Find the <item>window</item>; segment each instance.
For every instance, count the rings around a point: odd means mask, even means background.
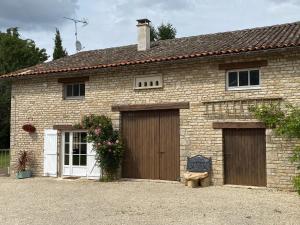
[[[72,158],[72,165],[75,166],[86,166],[87,154],[87,145],[86,138],[87,134],[84,132],[75,132],[73,133],[73,137]]]
[[[72,166],[86,166],[87,164],[87,140],[86,142],[87,133],[85,132],[66,132],[64,136],[64,165],[67,166],[71,165]]]
[[[144,89],[161,88],[162,86],[162,76],[158,75],[160,76],[139,77],[135,77],[134,84],[134,89]]]
[[[65,99],[79,99],[84,97],[85,95],[85,84],[83,83],[76,83],[72,84],[65,84],[64,87],[64,95]]]
[[[250,69],[246,70],[240,70],[228,71],[226,76],[227,90],[235,90],[248,89],[260,87],[260,71],[257,69]]]

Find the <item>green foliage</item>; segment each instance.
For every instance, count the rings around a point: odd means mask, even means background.
[[[294,183],[294,187],[295,185],[296,190],[300,196],[300,175],[299,175],[295,177],[293,181]]]
[[[32,40],[25,40],[21,39],[17,28],[9,28],[6,33],[0,32],[0,75],[15,71],[15,70],[22,69],[27,67],[32,66],[45,61],[48,57],[46,53],[45,49],[39,49]],[[0,144],[0,148],[9,148],[10,118],[10,95],[11,89],[9,81],[4,81],[0,80]]]
[[[150,39],[151,41],[162,40],[173,39],[176,37],[176,33],[177,33],[175,26],[174,28],[173,25],[169,23],[166,24],[162,23],[161,25],[157,27],[157,29],[151,25],[150,28]]]
[[[152,42],[157,40],[158,39],[157,32],[154,26],[150,25],[150,41]]]
[[[285,116],[284,112],[281,110],[279,104],[269,104],[265,105],[265,104],[258,107],[259,106],[253,106],[249,107],[249,110],[255,117],[256,118],[262,121],[266,124],[267,127],[272,128],[278,127],[282,122]]]
[[[157,31],[158,39],[161,40],[174,39],[176,36],[176,32],[177,34],[176,28],[174,28],[172,24],[168,23],[166,24],[162,23],[157,29]]]
[[[298,146],[294,148],[293,154],[291,158],[291,161],[296,163],[299,162],[300,162],[300,146]],[[299,169],[300,171],[300,163],[297,167],[297,169]]]
[[[35,45],[34,41],[28,39],[26,40],[21,39],[17,28],[9,28],[6,33],[0,33],[0,75],[14,71],[20,69],[35,65],[39,63],[43,62],[48,59],[45,49],[40,49]]]
[[[258,119],[264,122],[267,126],[271,128],[275,128],[276,133],[281,136],[291,138],[300,138],[300,108],[293,106],[289,104],[286,105],[287,112],[286,113],[281,109],[279,104],[267,104],[269,105],[254,106],[249,108],[249,111]],[[293,154],[291,158],[292,162],[296,163],[298,171],[300,168],[300,146],[296,146],[293,151]],[[300,174],[294,178],[293,182],[296,189],[300,196]]]
[[[83,118],[82,124],[82,128],[87,129],[88,133],[87,139],[89,142],[93,142],[93,148],[96,152],[96,159],[98,163],[107,176],[107,180],[112,180],[117,177],[117,173],[122,161],[124,148],[118,131],[113,129],[112,123],[111,119],[107,117],[102,115],[103,116],[90,115]]]
[[[284,136],[292,138],[300,138],[300,108],[289,105],[288,106],[289,112],[285,115],[284,119],[280,125],[277,129],[277,133]]]
[[[9,81],[0,81],[0,149],[5,149],[11,147],[9,146],[10,140],[10,96],[11,86]]]
[[[67,56],[68,54],[66,50],[67,49],[64,49],[62,45],[62,41],[59,30],[57,29],[56,28],[55,43],[53,55],[53,60],[54,60]]]

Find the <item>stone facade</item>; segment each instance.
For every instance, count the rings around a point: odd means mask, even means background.
[[[246,55],[238,57],[234,57],[186,60],[181,60],[165,63],[159,63],[122,67],[97,71],[72,74],[56,74],[42,75],[36,78],[18,79],[13,80],[12,90],[11,133],[12,165],[16,159],[16,151],[23,149],[35,151],[35,175],[43,175],[43,129],[52,129],[53,125],[64,124],[72,125],[80,122],[82,116],[88,114],[104,114],[112,117],[115,128],[120,126],[120,113],[112,112],[111,105],[128,104],[165,103],[172,102],[190,102],[190,109],[180,109],[180,168],[182,176],[186,166],[186,157],[198,154],[213,158],[213,184],[218,185],[223,185],[223,166],[222,129],[212,129],[212,121],[250,121],[246,118],[234,118],[230,117],[214,118],[208,116],[205,102],[213,101],[243,99],[256,99],[268,97],[281,98],[285,101],[300,105],[300,53],[291,53],[289,54],[255,55]],[[291,180],[296,173],[296,167],[288,160],[295,141],[290,142],[277,137],[271,131],[267,130],[267,187],[292,190]],[[219,63],[250,60],[268,59],[268,66],[261,68],[261,88],[256,90],[226,91],[225,86],[225,71],[218,68]],[[91,76],[86,84],[86,94],[84,100],[63,100],[63,84],[57,82],[57,77],[87,75]],[[163,88],[158,89],[138,90],[133,90],[133,80],[135,76],[146,76],[149,75],[163,75]],[[21,127],[28,122],[34,123],[38,131],[31,135],[23,131]]]

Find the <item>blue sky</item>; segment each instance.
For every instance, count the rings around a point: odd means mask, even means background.
[[[52,56],[55,28],[59,28],[62,36],[64,46],[70,54],[75,53],[75,47],[74,24],[70,21],[63,19],[63,17],[86,18],[89,22],[88,26],[84,27],[79,26],[79,38],[86,50],[97,49],[130,44],[136,43],[136,19],[143,18],[149,18],[156,27],[163,22],[170,22],[177,28],[177,37],[189,36],[210,33],[277,24],[298,21],[300,21],[300,0],[196,0],[167,0],[163,1],[153,0],[79,0],[0,0],[0,30],[4,31],[9,27],[18,26],[23,38],[33,39],[39,47],[46,48],[48,55]]]

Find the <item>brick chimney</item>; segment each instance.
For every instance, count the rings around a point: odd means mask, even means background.
[[[144,51],[150,49],[150,23],[151,21],[147,19],[141,19],[137,20],[138,24],[137,23],[138,33],[138,40],[137,47],[138,51]]]

